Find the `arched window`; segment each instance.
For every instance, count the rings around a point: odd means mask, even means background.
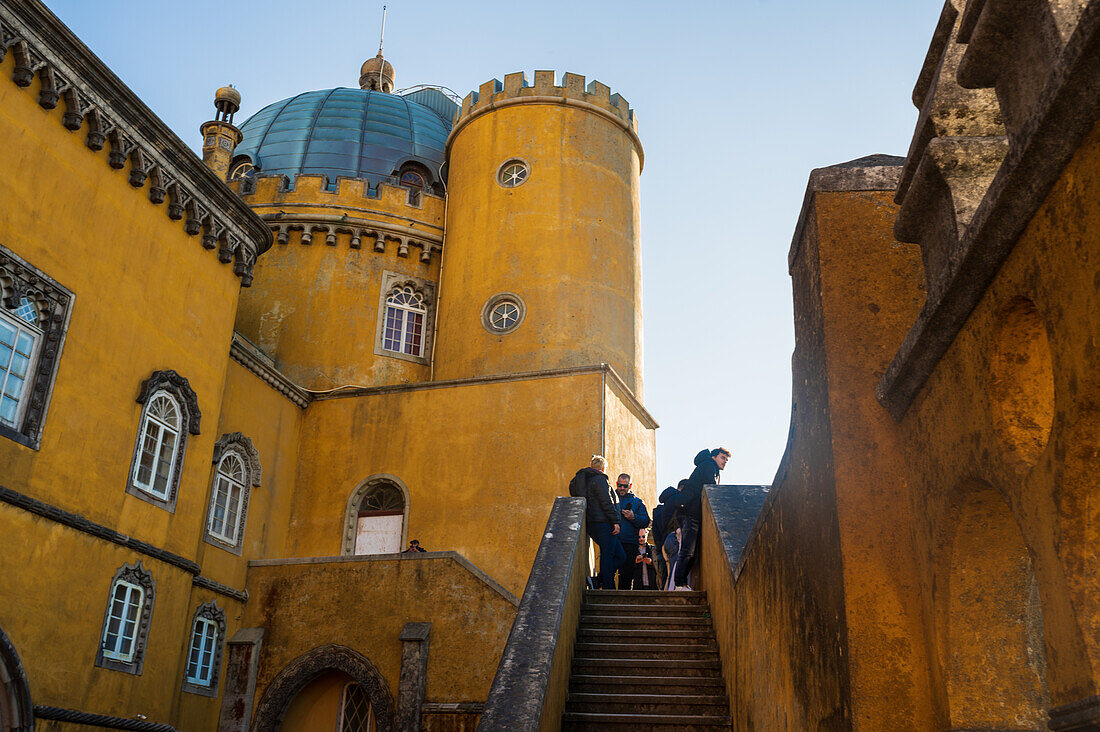
[[[137,402],[143,405],[127,489],[129,493],[171,511],[174,507],[188,434],[199,434],[200,415],[196,396],[186,379],[173,371],[157,371],[143,383]]]
[[[180,408],[174,397],[166,391],[158,391],[151,397],[144,410],[140,432],[138,458],[135,462],[131,483],[137,488],[162,500],[168,500],[180,436],[181,415]]]
[[[376,724],[374,714],[366,691],[357,683],[352,682],[345,686],[342,693],[339,721],[337,727],[337,732],[376,732]]]
[[[209,696],[216,696],[226,624],[224,612],[213,602],[208,602],[201,605],[196,611],[193,621],[186,659],[183,689],[189,692]]]
[[[425,177],[420,173],[414,170],[405,170],[400,177],[400,185],[411,189],[422,190],[426,185]]]
[[[31,387],[35,372],[34,368],[42,340],[42,332],[38,325],[38,312],[33,302],[28,297],[22,297],[14,310],[7,311],[0,307],[0,423],[15,429],[20,427],[30,399]]]
[[[392,289],[386,300],[383,346],[384,350],[420,357],[424,355],[424,332],[427,310],[423,295],[409,285],[398,285]]]
[[[212,483],[207,526],[207,542],[239,554],[243,543],[251,489],[260,485],[261,473],[259,455],[250,439],[238,432],[221,436],[215,445],[213,461],[216,466]]]
[[[140,674],[154,597],[154,586],[151,574],[147,572],[140,561],[133,565],[124,565],[116,574],[111,585],[96,665],[130,673]]]
[[[386,474],[378,474],[367,479],[352,492],[348,502],[342,553],[348,555],[386,554],[400,552],[404,545],[408,510],[408,491],[397,477]]]
[[[213,536],[235,546],[238,541],[238,522],[242,513],[246,479],[243,459],[234,453],[227,453],[220,462],[216,472],[208,529]]]

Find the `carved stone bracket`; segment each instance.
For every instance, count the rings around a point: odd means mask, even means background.
[[[0,0],[0,61],[10,51],[15,58],[12,80],[18,87],[28,88],[36,75],[41,83],[37,103],[45,109],[54,110],[62,100],[66,108],[60,120],[65,129],[75,132],[87,126],[85,144],[92,151],[99,152],[109,143],[108,165],[118,171],[129,165],[128,183],[135,188],[142,188],[153,178],[148,197],[155,206],[163,202],[170,192],[169,183],[176,185],[167,213],[172,220],[179,220],[190,201],[210,218],[217,233],[230,232],[235,243],[229,250],[236,274],[247,287],[257,255],[270,247],[270,234],[251,210],[242,202],[156,117],[97,58],[89,53],[72,33],[37,0]],[[191,236],[199,233],[190,217],[184,227]]]
[[[282,245],[289,244],[291,232],[299,231],[301,245],[312,245],[316,232],[324,232],[326,246],[338,246],[338,235],[347,234],[350,249],[362,249],[364,239],[373,239],[373,252],[384,253],[391,242],[396,244],[396,255],[406,259],[413,248],[420,248],[419,261],[429,265],[433,253],[442,253],[442,240],[441,235],[415,230],[410,227],[386,225],[377,222],[340,215],[322,215],[300,216],[279,213],[262,215],[269,224],[275,243]]]

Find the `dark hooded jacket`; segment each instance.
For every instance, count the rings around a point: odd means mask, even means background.
[[[578,475],[584,474],[586,478],[587,501],[586,518],[588,524],[603,523],[620,524],[621,520],[619,511],[607,475],[589,466],[578,471]]]
[[[716,462],[710,454],[710,450],[699,451],[694,460],[696,466],[679,495],[671,499],[669,505],[677,506],[679,516],[692,518],[701,522],[701,502],[702,490],[705,485],[718,485],[720,471]]]
[[[652,532],[655,546],[659,547],[663,546],[665,538],[676,529],[675,518],[676,507],[670,502],[680,493],[674,486],[668,486],[661,494],[659,498],[659,505],[655,507],[652,513]]]

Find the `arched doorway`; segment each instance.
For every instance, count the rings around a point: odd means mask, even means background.
[[[1037,581],[1029,552],[1012,511],[1000,493],[987,484],[974,481],[961,486],[951,504],[947,534],[948,544],[940,566],[942,588],[938,603],[944,623],[942,659],[951,729],[1045,730],[1049,703],[1046,680],[1046,660],[1042,610]]]
[[[0,628],[0,730],[7,732],[33,732],[34,726],[33,708],[26,676],[15,648]]]
[[[276,677],[265,691],[257,707],[253,729],[257,732],[275,732],[282,729],[285,721],[287,730],[312,729],[332,729],[338,732],[392,732],[395,724],[394,701],[385,679],[365,656],[345,646],[329,645],[316,648],[292,661]]]
[[[363,555],[396,553],[402,550],[406,541],[409,504],[407,488],[401,480],[389,474],[377,474],[362,482],[350,495],[346,509],[342,550],[343,555]]]

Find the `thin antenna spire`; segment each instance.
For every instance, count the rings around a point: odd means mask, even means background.
[[[380,41],[378,55],[379,59],[383,59],[383,46],[386,15],[386,6],[384,3],[383,10],[382,21],[380,35]],[[384,66],[384,62],[379,64],[378,77],[378,90],[383,92],[383,78],[382,74]]]
[[[381,28],[380,35],[380,40],[378,56],[382,56],[383,48],[384,33],[385,29],[386,13],[387,6],[383,4],[383,12]]]

